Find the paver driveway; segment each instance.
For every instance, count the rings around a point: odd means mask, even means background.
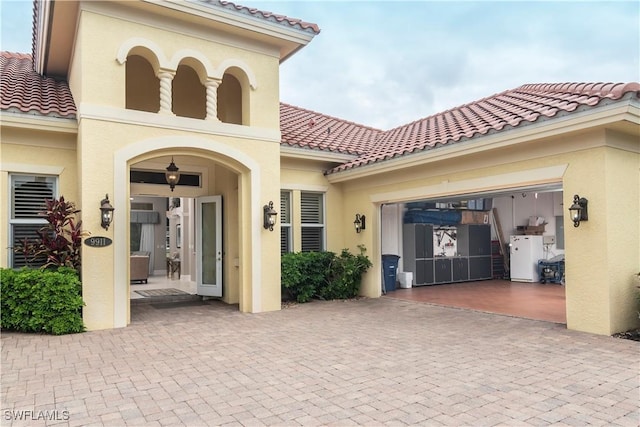
[[[569,331],[562,325],[383,298],[352,301],[315,302],[269,313],[243,314],[218,302],[189,307],[155,308],[150,305],[133,306],[133,324],[128,328],[56,337],[2,333],[2,425],[44,425],[43,417],[58,418],[49,425],[309,425],[518,425],[638,425],[639,369],[640,347],[638,342]]]

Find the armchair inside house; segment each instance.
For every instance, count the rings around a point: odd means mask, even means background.
[[[149,268],[150,253],[146,252],[133,252],[130,257],[130,278],[131,282],[137,282],[146,283],[148,282]]]

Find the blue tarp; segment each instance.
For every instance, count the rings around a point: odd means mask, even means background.
[[[460,223],[462,215],[460,211],[440,211],[418,210],[407,210],[404,215],[404,223],[423,223],[437,225],[455,225]]]

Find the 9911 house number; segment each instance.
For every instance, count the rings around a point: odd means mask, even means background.
[[[112,240],[110,238],[106,237],[98,236],[93,236],[95,237],[90,237],[86,239],[85,239],[84,243],[88,246],[93,247],[104,247],[108,246],[112,244]]]

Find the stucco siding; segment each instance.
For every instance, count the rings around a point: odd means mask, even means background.
[[[607,242],[608,283],[612,309],[609,334],[626,330],[634,326],[640,326],[639,312],[640,308],[639,290],[633,276],[640,273],[640,155],[627,151],[608,147],[605,154],[606,174],[606,212],[607,224],[606,228]]]
[[[1,136],[0,207],[0,220],[3,225],[2,232],[0,232],[0,266],[7,267],[9,259],[9,221],[10,209],[9,174],[14,173],[33,175],[51,175],[59,177],[57,190],[58,196],[64,196],[65,200],[73,202],[80,208],[79,197],[77,189],[77,176],[75,139],[73,135],[43,132],[30,129],[19,129],[3,127]]]
[[[345,228],[345,218],[350,217],[343,209],[342,185],[333,185],[329,183],[323,173],[329,165],[324,162],[288,158],[282,160],[280,181],[281,189],[292,191],[292,212],[293,252],[301,251],[300,196],[300,191],[320,192],[325,194],[325,222],[326,250],[338,253],[347,246],[347,239],[344,234],[350,232],[350,228]],[[350,223],[354,221],[352,215]]]
[[[245,64],[247,69],[256,80],[256,88],[244,87],[248,96],[243,101],[249,102],[248,111],[251,126],[265,127],[276,129],[280,126],[278,113],[279,97],[278,74],[279,61],[277,49],[271,55],[258,52],[247,47],[239,47],[232,44],[234,40],[229,36],[204,39],[188,31],[188,25],[180,32],[181,24],[168,26],[162,19],[149,15],[137,21],[121,20],[104,12],[84,10],[81,15],[76,50],[74,58],[82,64],[74,66],[83,72],[71,74],[70,85],[74,91],[76,102],[125,108],[125,64],[120,64],[116,59],[118,52],[126,42],[132,39],[147,41],[156,46],[161,46],[160,51],[154,53],[161,55],[162,65],[168,65],[167,71],[174,72],[183,57],[196,63],[200,60],[209,62],[211,74],[226,71],[218,67],[233,63]],[[234,41],[240,45],[241,38]]]

